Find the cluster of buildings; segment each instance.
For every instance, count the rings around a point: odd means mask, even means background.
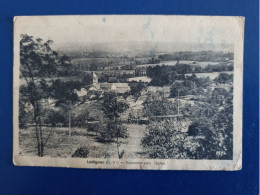
[[[101,82],[98,81],[98,75],[104,75],[98,71],[92,72],[88,71],[84,73],[92,74],[92,80],[93,78],[92,84],[84,87],[79,90],[75,90],[76,95],[77,94],[81,101],[85,99],[94,99],[99,98],[103,96],[104,92],[114,92],[118,94],[123,94],[131,90],[130,89],[129,83],[121,83],[117,82],[113,83]],[[172,86],[178,83],[182,82],[183,81],[176,80],[172,85],[159,87],[160,86],[148,86],[145,91],[146,91],[148,95],[157,97],[168,98],[170,97],[171,89]],[[149,83],[150,80],[141,80],[145,78],[146,77],[134,77],[136,78],[140,78],[140,81]],[[116,72],[112,73],[116,75]],[[130,78],[129,81],[133,78]]]
[[[109,83],[103,82],[105,83],[99,83],[98,81],[98,77],[96,73],[97,72],[92,72],[92,75],[93,81],[91,85],[84,87],[86,88],[81,88],[78,92],[78,90],[75,91],[77,94],[79,98],[83,100],[84,98],[93,99],[103,97],[101,96],[105,93],[103,92],[115,92],[119,94],[123,94],[129,91],[130,89],[130,87],[128,83]]]

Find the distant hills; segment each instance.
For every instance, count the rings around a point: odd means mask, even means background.
[[[229,52],[233,52],[233,44],[222,44],[188,43],[181,43],[177,42],[173,43],[167,42],[143,42],[137,41],[139,42],[108,42],[102,43],[98,42],[92,43],[94,42],[87,43],[81,42],[83,43],[70,43],[70,42],[59,44],[54,45],[53,48],[59,51],[68,52],[94,52],[117,53],[125,53],[134,55],[148,53],[146,54],[161,53],[169,53],[181,51],[206,51],[210,50],[215,51]]]

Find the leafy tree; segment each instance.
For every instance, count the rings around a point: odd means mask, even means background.
[[[195,74],[191,75],[193,76],[183,78],[181,82],[175,82],[171,87],[171,97],[178,97],[179,94],[179,96],[194,95],[200,95],[204,93],[204,90],[207,90],[211,82],[209,78],[197,78]]]
[[[224,84],[230,82],[234,81],[233,80],[233,75],[231,74],[224,73],[220,73],[218,77],[215,78],[215,80],[217,83]]]
[[[156,67],[147,67],[150,69],[147,69],[147,76],[151,77],[152,79],[149,85],[154,86],[163,86],[169,84],[170,74],[168,66],[161,66],[157,65]]]
[[[196,87],[200,88],[198,87],[200,87],[204,89],[207,89],[210,85],[212,82],[212,80],[208,77],[204,78],[196,78],[195,81]]]
[[[193,136],[193,139],[191,139],[194,143],[194,141],[198,144],[196,148],[192,153],[191,150],[189,154],[191,158],[200,159],[217,159],[216,153],[219,149],[219,138],[217,133],[218,132],[213,129],[211,119],[206,119],[204,118],[203,120],[197,121],[193,123],[193,124],[189,126],[188,133],[189,136]]]
[[[177,74],[184,74],[191,73],[193,72],[192,67],[192,65],[184,64],[176,64],[176,65],[172,67],[172,70],[177,72]]]
[[[42,157],[43,155],[44,145],[42,127],[42,121],[41,114],[42,108],[41,99],[49,95],[45,93],[44,87],[45,87],[44,83],[46,83],[45,78],[55,75],[56,71],[57,59],[57,52],[54,52],[49,45],[53,42],[49,40],[45,42],[39,38],[35,39],[31,36],[22,33],[20,43],[20,70],[21,76],[26,82],[24,93],[27,93],[20,99],[27,101],[32,105],[33,115],[33,119],[35,126],[36,137],[37,139],[38,156]]]
[[[47,124],[51,124],[52,127],[54,127],[59,123],[63,124],[63,126],[66,120],[66,117],[64,115],[61,111],[52,110],[48,110],[48,114],[44,122]]]
[[[110,119],[115,121],[120,118],[120,114],[127,110],[129,108],[128,104],[117,100],[117,94],[114,92],[108,92],[104,94],[104,100],[103,105],[102,103],[104,113],[106,117]]]
[[[83,85],[91,85],[93,82],[93,76],[91,74],[88,74],[84,75],[84,76],[82,80]]]
[[[70,76],[74,75],[77,71],[76,72],[73,68],[73,64],[72,66],[71,59],[66,55],[64,55],[60,57],[58,62],[59,64],[58,72],[58,76]]]
[[[197,102],[190,113],[190,117],[193,122],[190,126],[188,130],[188,135],[191,136],[190,141],[197,144],[189,154],[192,158],[203,159],[232,159],[233,153],[233,91],[232,87],[228,93],[225,89],[219,90],[214,90],[210,96],[203,100],[203,102]],[[216,93],[222,97],[222,101],[218,101],[218,97]]]
[[[101,75],[98,79],[99,82],[109,82],[109,76],[107,75]],[[92,84],[92,81],[91,82]]]
[[[68,102],[69,100],[70,104],[72,104],[78,101],[78,97],[76,93],[73,91],[76,89],[78,90],[83,86],[81,82],[77,81],[71,81],[63,82],[59,79],[58,79],[54,81],[53,82],[50,88],[49,87],[49,92],[51,92],[53,98],[58,99],[58,100],[56,103],[57,107],[60,103]]]
[[[113,92],[109,92],[104,94],[104,101],[102,105],[102,109],[104,113],[105,117],[106,117],[111,120],[109,121],[107,125],[105,130],[101,134],[101,138],[105,138],[106,140],[110,140],[116,137],[118,156],[121,159],[124,152],[123,150],[120,154],[119,148],[120,144],[119,142],[119,138],[125,138],[127,134],[126,129],[122,124],[119,119],[120,119],[120,114],[121,114],[126,111],[129,107],[130,106],[126,103],[117,100],[117,94]]]
[[[170,96],[173,97],[178,97],[178,95],[180,96],[184,96],[188,95],[191,91],[189,91],[189,88],[183,83],[185,82],[178,82],[174,83],[171,87],[170,92]]]
[[[85,112],[80,113],[78,116],[74,117],[73,124],[77,126],[78,127],[82,127],[86,126],[86,119],[90,118],[89,117],[89,112],[87,111],[83,111]]]
[[[130,85],[130,89],[129,94],[134,96],[136,100],[141,96],[141,94],[142,90],[147,86],[142,82],[137,82],[139,83],[131,83]]]
[[[180,129],[178,119],[171,119],[169,120],[165,120],[158,122],[153,122],[149,124],[147,128],[148,130],[141,142],[142,146],[144,147],[150,158],[169,159],[173,159],[186,158],[187,154],[186,149],[183,147],[187,136],[178,129]]]
[[[68,68],[71,68],[72,64],[71,65],[71,60],[68,56],[64,55],[60,58],[60,66]]]
[[[173,102],[170,101],[165,98],[161,100],[159,99],[148,97],[144,103],[143,102],[144,108],[144,116],[152,117],[155,116],[159,116],[172,115],[177,114],[177,101]]]

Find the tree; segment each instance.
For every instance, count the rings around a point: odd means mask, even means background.
[[[130,89],[129,94],[134,96],[136,100],[141,96],[141,94],[142,90],[147,86],[142,82],[137,82],[139,83],[134,83],[130,84]]]
[[[150,123],[147,128],[148,130],[141,142],[142,145],[146,150],[149,156],[149,158],[170,159],[175,159],[186,158],[186,151],[185,147],[183,147],[187,136],[178,129],[180,129],[178,119],[171,119],[167,120],[164,120]]]
[[[233,75],[231,74],[224,73],[220,73],[219,76],[216,77],[215,80],[217,83],[224,84],[230,82],[234,81],[233,80]]]
[[[49,40],[45,42],[39,38],[35,39],[31,36],[22,33],[20,44],[20,70],[21,76],[26,82],[25,88],[23,96],[20,100],[27,101],[31,104],[33,112],[33,119],[35,126],[35,131],[37,140],[38,156],[41,157],[43,156],[44,144],[42,128],[42,119],[41,115],[42,109],[41,99],[46,98],[48,95],[44,89],[45,85],[45,78],[50,77],[56,73],[57,57],[57,53],[52,50],[50,46],[52,42]]]
[[[63,82],[59,79],[53,81],[51,86],[50,86],[48,90],[49,90],[54,98],[59,100],[56,102],[56,106],[57,105],[61,104],[59,103],[70,102],[71,105],[72,104],[78,101],[78,96],[74,91],[75,89],[79,90],[83,85],[82,82],[76,81],[71,81]]]
[[[93,82],[93,76],[91,74],[88,74],[84,75],[84,76],[82,80],[83,85],[91,85]]]
[[[170,96],[173,97],[177,97],[179,96],[177,95],[182,96],[188,95],[189,91],[189,89],[185,86],[183,82],[178,82],[174,83],[171,87],[170,92]]]
[[[195,150],[191,151],[191,149],[188,154],[189,154],[190,158],[201,159],[217,159],[217,157],[216,152],[219,151],[219,141],[218,132],[213,128],[211,118],[200,118],[202,119],[196,121],[189,126],[188,131],[188,135],[192,137],[191,142],[196,143],[197,143],[197,147],[193,148]]]
[[[150,117],[157,116],[173,115],[177,114],[177,101],[173,102],[170,101],[165,98],[161,100],[160,99],[148,97],[144,103],[143,102],[144,108],[144,116]]]
[[[60,58],[60,65],[64,67],[69,68],[72,66],[71,61],[71,60],[68,56],[64,55]]]
[[[119,119],[120,119],[120,115],[124,112],[129,108],[129,104],[117,100],[117,94],[113,92],[109,92],[104,94],[104,101],[102,105],[102,109],[104,113],[105,117],[106,117],[111,120],[109,121],[104,132],[101,133],[101,137],[106,138],[104,139],[110,140],[116,137],[118,156],[120,158],[122,158],[124,152],[123,150],[120,154],[119,148],[120,144],[119,142],[119,138],[125,138],[127,134],[126,132],[126,128],[124,127]]]
[[[60,57],[58,62],[59,66],[58,72],[58,76],[66,76],[73,75],[75,74],[75,70],[73,68],[73,64],[72,66],[71,59],[66,55],[64,55]]]
[[[86,119],[90,118],[89,117],[89,112],[86,110],[84,111],[75,117],[74,118],[74,122],[72,123],[78,127],[85,127],[86,125]]]
[[[191,158],[202,159],[232,159],[233,155],[233,90],[231,87],[230,92],[220,88],[221,89],[216,88],[207,98],[203,99],[203,102],[196,102],[190,113],[190,117],[193,122],[189,127],[188,134],[191,137],[189,141],[197,146],[189,149],[190,153],[189,154]],[[220,102],[218,96],[222,97]]]
[[[120,118],[120,114],[122,113],[129,108],[128,104],[117,100],[117,94],[114,92],[108,92],[104,94],[104,100],[103,105],[102,103],[104,113],[106,117],[110,119],[115,121],[116,120]]]
[[[150,65],[147,69],[147,76],[152,78],[151,83],[150,81],[149,85],[154,86],[163,86],[169,84],[169,80],[171,72],[168,66],[160,66],[158,65],[154,67],[150,67]]]
[[[66,124],[66,118],[62,112],[60,111],[52,110],[48,110],[48,113],[46,118],[44,122],[47,124],[49,124],[52,126],[50,127],[54,127],[59,123],[60,123],[64,125],[65,122]]]

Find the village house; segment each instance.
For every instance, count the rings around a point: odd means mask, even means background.
[[[147,72],[147,67],[139,67],[135,69],[135,76],[146,76],[147,75],[146,70]]]
[[[87,94],[87,89],[85,88],[81,88],[80,90],[76,90],[76,88],[74,91],[77,95],[80,101],[83,101]]]
[[[82,88],[78,91],[75,91],[80,99],[82,100],[85,98],[93,99],[102,97],[103,93],[106,92],[115,92],[119,94],[123,94],[129,91],[130,91],[130,85],[129,87],[128,83],[99,83],[97,74],[94,72],[92,72],[93,82],[91,85],[84,87],[86,88]]]

